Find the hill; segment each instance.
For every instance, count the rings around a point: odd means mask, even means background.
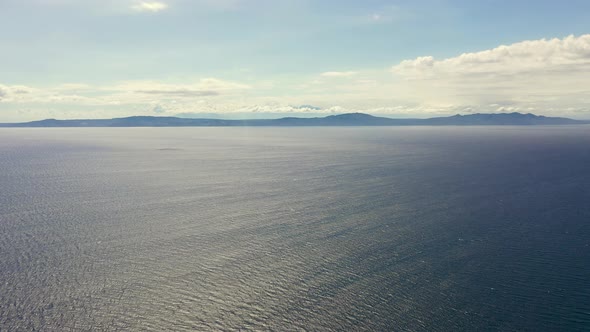
[[[0,127],[152,127],[211,126],[411,126],[461,126],[468,125],[472,126],[491,125],[552,125],[585,124],[590,122],[559,117],[548,117],[531,114],[511,113],[457,115],[446,117],[439,117],[424,119],[396,119],[374,116],[362,113],[346,113],[348,114],[332,115],[324,117],[308,118],[287,117],[278,119],[254,120],[199,119],[195,119],[172,117],[136,116],[122,118],[104,119],[61,120],[51,119],[21,123],[8,123],[0,124]]]

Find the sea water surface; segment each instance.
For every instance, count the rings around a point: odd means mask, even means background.
[[[556,126],[552,127],[213,128],[142,128],[0,129],[0,331],[185,331],[234,330],[315,331],[590,331],[590,126]]]

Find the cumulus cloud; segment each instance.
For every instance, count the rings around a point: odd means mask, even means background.
[[[461,109],[474,109],[484,112],[505,112],[509,111],[534,112],[551,115],[563,115],[576,116],[571,111],[583,109],[590,115],[590,75],[586,74],[590,71],[590,35],[560,38],[532,40],[496,47],[492,49],[458,55],[458,56],[440,60],[428,55],[403,61],[391,68],[395,78],[402,79],[397,89],[403,90],[406,99],[413,102],[420,102],[442,108],[452,104]],[[504,101],[511,101],[509,106],[501,105]]]
[[[471,53],[464,53],[456,57],[441,60],[437,60],[431,56],[423,56],[415,59],[403,61],[392,68],[393,72],[403,76],[420,78],[441,75],[500,74],[518,74],[539,71],[545,72],[552,71],[564,71],[575,70],[581,66],[585,67],[590,65],[590,34],[577,37],[571,35],[562,39],[545,39],[525,41],[508,45],[504,45],[488,50]]]
[[[150,12],[154,13],[162,11],[167,9],[168,5],[167,4],[163,2],[153,1],[140,1],[142,2],[138,2],[130,7],[134,10],[140,12]]]

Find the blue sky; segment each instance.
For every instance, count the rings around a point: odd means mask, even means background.
[[[203,115],[271,117],[288,113],[303,115],[357,111],[400,117],[424,117],[459,113],[516,111],[590,119],[590,74],[590,1],[431,1],[228,0],[0,0],[0,113],[0,121],[19,121],[43,118],[97,118],[136,115]]]

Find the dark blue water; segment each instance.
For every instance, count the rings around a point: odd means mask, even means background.
[[[590,126],[557,127],[323,128],[0,129],[0,331],[125,330],[327,330],[468,331],[590,331]]]

